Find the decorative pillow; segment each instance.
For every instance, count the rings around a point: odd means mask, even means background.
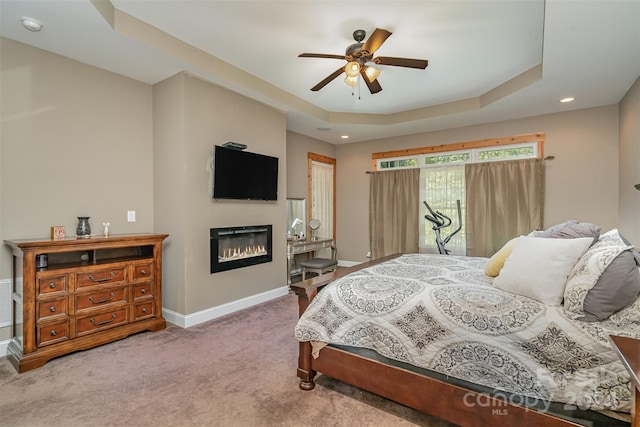
[[[632,250],[625,250],[613,260],[600,276],[596,284],[588,291],[583,303],[584,317],[579,320],[592,321],[598,321],[607,319],[610,315],[633,303],[637,298],[640,293],[640,272],[638,268]]]
[[[599,239],[601,228],[591,223],[579,223],[574,220],[569,220],[563,223],[558,224],[547,229],[537,237],[554,238],[569,238],[590,237],[594,238],[592,244],[595,244]]]
[[[499,273],[503,266],[506,260],[509,256],[519,237],[516,237],[507,242],[504,246],[493,255],[487,262],[484,269],[485,274],[491,277],[496,277]]]
[[[577,261],[592,243],[592,238],[558,239],[551,239],[525,236],[521,236],[517,241],[498,276],[494,280],[494,286],[503,290],[531,298],[551,306],[561,306],[567,279]]]
[[[617,311],[632,303],[640,290],[640,278],[633,252],[633,246],[625,243],[616,228],[600,236],[598,242],[588,249],[576,264],[569,277],[564,296],[564,304],[565,314],[572,318],[589,321],[604,320]]]

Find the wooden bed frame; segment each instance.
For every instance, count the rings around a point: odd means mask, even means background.
[[[313,358],[310,342],[300,342],[297,375],[300,379],[299,387],[303,390],[311,390],[315,387],[314,378],[317,372],[425,413],[462,426],[505,426],[532,427],[579,426],[583,425],[549,414],[531,409],[417,373],[371,359],[331,346],[323,347],[318,358]],[[323,275],[291,285],[291,289],[298,296],[299,316],[303,313],[322,287],[352,272],[396,258],[401,254],[396,254]],[[638,412],[638,399],[634,399],[633,419]],[[640,423],[632,419],[631,427],[640,427]]]

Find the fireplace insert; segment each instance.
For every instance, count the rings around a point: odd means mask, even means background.
[[[213,273],[235,269],[268,262],[272,261],[272,225],[261,225],[259,226],[242,226],[236,227],[214,228],[210,229],[210,272]]]

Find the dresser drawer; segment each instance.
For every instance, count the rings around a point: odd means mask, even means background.
[[[67,292],[68,286],[67,274],[63,275],[47,277],[42,277],[37,279],[38,295],[47,295],[58,292]]]
[[[69,320],[67,320],[51,323],[37,327],[37,343],[38,347],[44,346],[68,340],[69,338]]]
[[[142,283],[133,285],[133,297],[134,301],[138,299],[144,298],[148,298],[153,297],[153,281],[148,283]]]
[[[37,305],[37,322],[44,320],[48,320],[54,317],[59,316],[68,316],[68,299],[65,295],[65,297],[47,300],[45,301],[38,301],[36,305]]]
[[[142,320],[146,318],[154,317],[154,301],[150,301],[145,303],[135,305],[134,308],[135,312],[134,313],[134,321]]]
[[[154,266],[153,262],[148,264],[138,265],[134,266],[134,271],[133,276],[134,274],[133,282],[137,282],[152,279],[153,277]]]
[[[92,272],[80,273],[77,274],[77,287],[91,286],[103,284],[112,284],[125,281],[125,267],[114,268],[101,270],[97,270]]]
[[[122,307],[122,308],[104,313],[81,317],[76,319],[76,332],[77,336],[85,335],[102,330],[119,326],[128,323],[127,318],[127,311],[128,307]]]
[[[110,304],[128,303],[127,286],[122,286],[124,287],[113,288],[92,292],[79,292],[74,294],[75,302],[75,307],[76,313],[83,312],[81,311],[112,305]]]

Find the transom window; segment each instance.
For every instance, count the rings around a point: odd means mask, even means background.
[[[527,142],[518,144],[506,145],[502,145],[498,147],[487,147],[464,150],[456,150],[433,153],[394,157],[390,158],[381,158],[376,160],[376,170],[382,170],[399,169],[421,167],[431,167],[452,164],[459,164],[534,158],[539,157],[538,148],[538,142]]]

